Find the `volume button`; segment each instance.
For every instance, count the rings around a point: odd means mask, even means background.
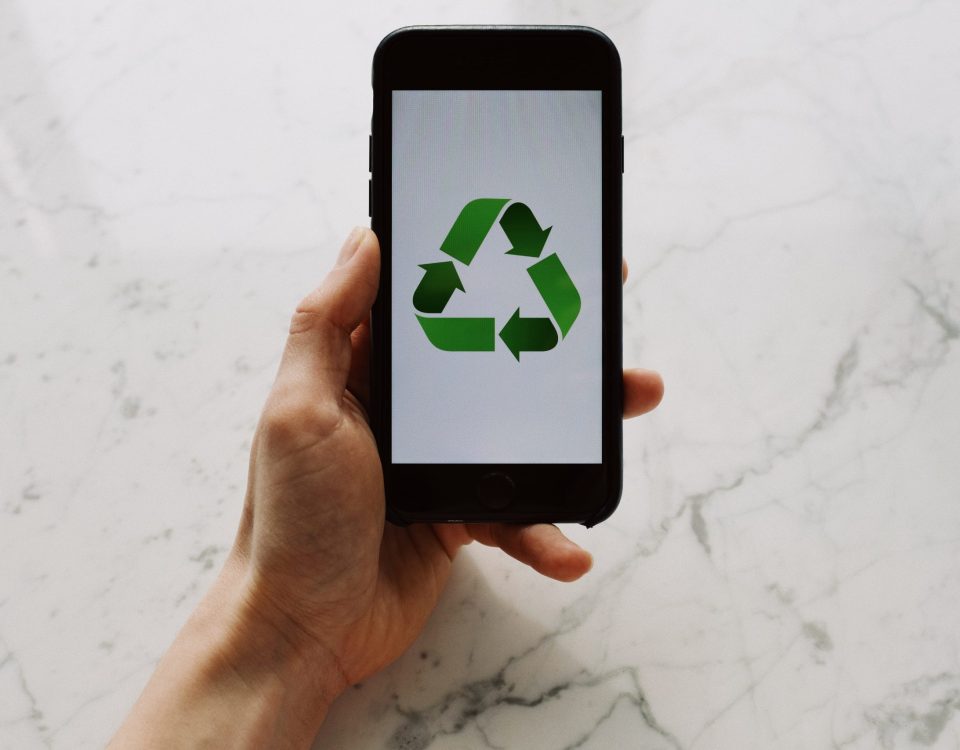
[[[621,135],[621,172],[625,174],[625,140],[623,135]]]
[[[372,217],[372,178],[368,180],[368,217]]]
[[[372,158],[373,154],[372,149],[372,135],[368,135],[368,172],[372,173]]]

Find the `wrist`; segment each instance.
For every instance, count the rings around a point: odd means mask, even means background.
[[[319,644],[302,644],[290,639],[265,610],[254,603],[243,563],[231,557],[215,583],[176,638],[128,719],[114,740],[112,747],[226,746],[235,747],[309,747],[324,718],[329,705],[347,685],[333,656]]]
[[[336,659],[322,644],[293,637],[289,623],[257,596],[247,571],[241,561],[231,557],[208,595],[196,612],[196,628],[208,630],[212,637],[212,647],[206,659],[205,678],[217,684],[234,683],[259,705],[263,733],[276,744],[286,746],[308,746],[319,729],[329,706],[347,685]]]

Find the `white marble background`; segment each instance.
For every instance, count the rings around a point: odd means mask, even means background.
[[[626,427],[627,487],[619,512],[600,528],[571,532],[596,553],[595,571],[573,586],[551,583],[486,549],[471,549],[458,561],[452,584],[419,643],[395,665],[337,702],[316,748],[701,748],[960,748],[960,5],[954,0],[661,0],[645,2],[332,3],[234,0],[0,0],[0,748],[96,748],[106,741],[224,558],[238,516],[251,431],[273,373],[292,306],[326,270],[349,227],[365,221],[370,59],[379,37],[396,26],[420,22],[554,22],[595,24],[616,40],[624,62],[625,252],[633,270],[625,292],[625,359],[661,369],[669,385],[662,409]]]

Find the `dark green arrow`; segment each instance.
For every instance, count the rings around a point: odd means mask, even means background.
[[[495,318],[428,318],[417,314],[417,319],[431,343],[439,349],[446,351],[495,351]]]
[[[500,225],[513,246],[507,253],[520,256],[539,257],[547,238],[551,231],[552,227],[542,229],[529,207],[522,203],[515,202],[507,208],[500,220]]]
[[[581,308],[581,298],[576,288],[556,254],[552,254],[530,266],[528,272],[546,304],[564,337],[578,316]]]
[[[488,198],[480,198],[471,201],[464,206],[440,247],[441,251],[467,265],[471,262],[503,206],[510,199]]]
[[[465,291],[454,264],[451,260],[442,262],[422,264],[418,266],[426,271],[413,296],[414,307],[421,312],[430,313],[441,313],[456,289]]]
[[[558,342],[557,332],[549,318],[521,318],[518,308],[500,332],[499,335],[519,363],[521,351],[546,351],[552,349]]]

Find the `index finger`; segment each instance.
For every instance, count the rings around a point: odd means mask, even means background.
[[[488,546],[498,547],[507,554],[544,575],[559,581],[570,582],[582,577],[592,566],[592,556],[565,536],[556,525],[543,523],[524,525],[501,523],[469,523],[463,525],[471,538]]]

